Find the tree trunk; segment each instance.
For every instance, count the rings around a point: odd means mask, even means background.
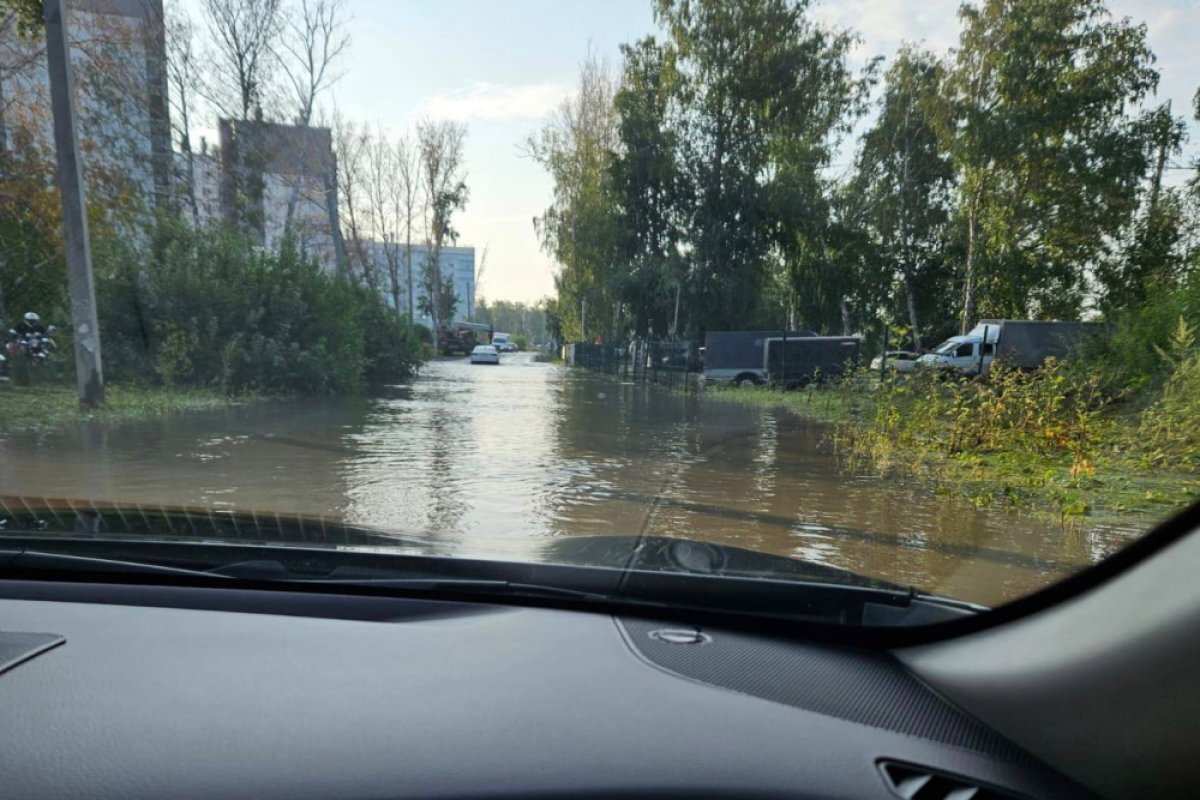
[[[185,149],[186,159],[186,167],[188,171],[186,182],[187,199],[190,207],[193,220],[194,227],[198,229],[200,224],[198,205],[195,188],[195,170],[194,155],[191,150],[190,141]]]
[[[914,277],[910,266],[906,265],[903,270],[903,278],[905,287],[907,307],[910,325],[912,329],[912,340],[915,353],[920,353],[922,349],[919,321],[916,304]]]
[[[0,250],[0,328],[9,324],[7,315],[7,311],[4,293],[3,281],[3,277],[6,273],[6,265],[4,252]]]
[[[344,240],[340,226],[337,192],[337,167],[335,161],[331,169],[323,175],[326,210],[333,240],[335,262],[346,277],[350,278],[350,266]]]
[[[976,266],[975,237],[975,214],[974,203],[968,211],[968,231],[967,250],[961,325],[961,333],[965,335],[970,330],[975,313],[975,270]]]
[[[399,283],[399,266],[396,262],[395,254],[389,254],[388,260],[389,262],[389,270],[391,281],[391,290],[394,308],[399,315],[400,312],[400,295],[401,295]]]
[[[672,337],[676,336],[678,332],[678,325],[681,302],[681,282],[677,281],[676,288],[673,318],[670,333]]]
[[[408,306],[408,317],[410,324],[415,317],[414,290],[412,264],[411,225],[411,220],[407,226],[406,241],[406,260],[407,282]]]

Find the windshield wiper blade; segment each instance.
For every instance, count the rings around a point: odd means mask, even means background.
[[[202,571],[151,563],[29,550],[0,550],[0,577],[10,570],[43,570],[95,572],[144,575],[226,577]]]
[[[10,570],[40,570],[164,576],[274,582],[293,584],[318,584],[429,592],[468,592],[499,595],[549,596],[588,600],[611,599],[608,595],[558,586],[491,579],[400,575],[385,570],[339,567],[329,574],[313,576],[293,574],[283,563],[273,560],[238,562],[204,570],[165,566],[160,564],[26,550],[18,551],[0,551],[0,577]]]
[[[313,551],[299,548],[239,547],[151,542],[123,543],[110,556],[95,550],[96,541],[79,542],[29,542],[29,548],[0,550],[0,578],[51,577],[61,574],[153,577],[253,583],[259,588],[302,588],[407,594],[474,601],[511,598],[566,602],[574,604],[676,611],[689,609],[780,620],[804,619],[845,624],[915,624],[984,611],[978,606],[920,593],[911,588],[844,584],[759,577],[579,565],[507,562],[371,553]],[[59,545],[78,546],[92,546],[94,555],[43,551]],[[942,609],[932,618],[928,611]]]
[[[436,591],[473,591],[555,596],[594,600],[610,598],[606,594],[557,586],[496,579],[413,575],[409,572],[394,571],[372,568],[340,566],[326,574],[313,576],[293,573],[281,561],[269,559],[237,562],[217,567],[200,574],[237,578],[247,580],[279,581],[288,583],[331,584],[346,586]]]

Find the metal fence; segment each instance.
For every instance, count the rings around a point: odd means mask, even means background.
[[[687,342],[671,341],[635,341],[625,345],[602,345],[578,343],[570,346],[573,350],[572,364],[590,370],[616,376],[624,380],[640,383],[653,383],[671,388],[687,386],[700,369],[693,350]]]

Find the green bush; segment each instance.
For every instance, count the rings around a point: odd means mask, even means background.
[[[1200,272],[1195,272],[1177,285],[1156,287],[1147,293],[1147,299],[1136,306],[1114,313],[1109,336],[1087,341],[1079,361],[1101,376],[1108,391],[1115,396],[1128,396],[1143,400],[1154,396],[1154,391],[1160,388],[1172,372],[1172,366],[1158,354],[1170,348],[1181,319],[1191,328],[1200,328]]]
[[[1193,466],[1200,462],[1200,425],[1196,424],[1200,416],[1200,352],[1196,348],[1197,341],[1196,330],[1180,317],[1168,349],[1160,349],[1158,354],[1171,372],[1164,383],[1159,399],[1144,412],[1137,432],[1140,444],[1147,454],[1147,459],[1153,463],[1171,462],[1181,460]]]
[[[844,423],[838,431],[839,444],[852,460],[885,470],[903,466],[915,450],[955,457],[960,455],[1021,454],[1042,458],[1068,457],[1074,473],[1090,473],[1095,454],[1108,429],[1100,414],[1106,403],[1098,376],[1082,376],[1067,364],[1050,359],[1040,370],[1026,371],[994,365],[987,380],[949,379],[929,373],[916,374],[909,379],[884,382],[876,392],[874,412],[866,424]]]
[[[409,325],[371,292],[304,259],[288,242],[274,253],[250,245],[244,237],[227,230],[194,231],[180,221],[160,220],[140,249],[109,241],[97,253],[97,291],[107,366],[110,375],[144,378],[151,376],[168,386],[209,386],[228,392],[305,393],[359,392],[366,386],[401,379],[413,373],[418,363],[417,338]]]

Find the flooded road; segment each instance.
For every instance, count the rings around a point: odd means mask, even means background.
[[[1068,532],[1046,521],[976,507],[925,488],[840,472],[823,428],[787,414],[618,382],[519,355],[507,356],[499,368],[438,360],[411,383],[368,399],[265,404],[121,425],[84,424],[62,431],[14,434],[0,439],[0,493],[155,504],[179,504],[325,515],[406,534],[445,552],[519,559],[544,558],[548,544],[567,535],[640,533],[701,539],[815,561],[989,605],[1024,594],[1102,557],[1123,545],[1123,535],[1101,529]]]

